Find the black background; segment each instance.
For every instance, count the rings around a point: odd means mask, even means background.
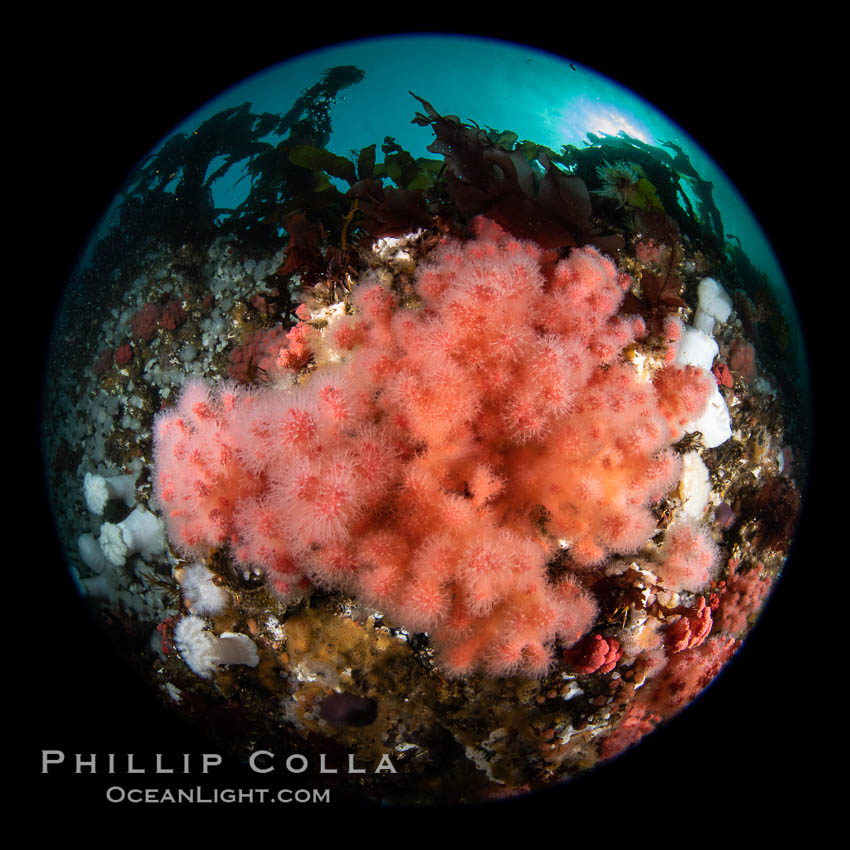
[[[20,122],[9,121],[10,161],[34,159],[23,177],[22,210],[9,251],[26,261],[7,289],[7,312],[16,310],[23,320],[12,323],[21,393],[32,395],[41,373],[38,362],[49,325],[50,308],[89,232],[131,167],[180,120],[231,84],[295,53],[349,38],[423,28],[392,13],[376,23],[377,6],[339,20],[318,10],[309,25],[286,18],[286,10],[237,20],[235,11],[208,26],[179,24],[151,13],[120,23],[74,17],[28,39],[31,59],[17,70],[18,92],[24,95]],[[754,828],[808,817],[822,762],[835,758],[829,732],[812,732],[820,649],[811,574],[820,557],[815,503],[809,498],[800,533],[785,574],[745,646],[705,697],[622,759],[561,789],[527,800],[467,811],[468,819],[556,811],[574,827],[609,824],[613,841],[645,824],[671,819],[709,831],[735,814]],[[817,77],[804,28],[784,24],[768,39],[758,30],[669,17],[602,12],[596,17],[542,10],[523,24],[515,12],[492,13],[447,30],[516,40],[556,52],[608,74],[652,102],[698,140],[741,191],[777,249],[808,331],[817,293],[812,286],[812,242],[826,228],[809,193],[819,179],[802,139],[816,125],[806,87]],[[60,749],[67,753],[138,753],[150,765],[152,753],[200,752],[211,747],[153,701],[112,652],[74,594],[54,540],[38,473],[38,446],[31,418],[23,418],[27,489],[15,491],[12,536],[22,547],[7,566],[16,625],[14,650],[7,657],[7,696],[23,711],[12,745],[25,744],[14,775],[27,778],[22,788],[64,813],[81,808],[96,818],[112,815],[196,819],[199,813],[186,807],[109,805],[102,797],[110,776],[74,776],[67,768],[39,774],[41,749]],[[237,773],[241,787],[268,784]],[[424,29],[442,30],[440,19],[427,19]],[[228,771],[220,769],[215,784],[225,787]],[[298,785],[281,773],[280,785]],[[390,813],[372,812],[377,823]],[[264,815],[253,809],[239,818]]]

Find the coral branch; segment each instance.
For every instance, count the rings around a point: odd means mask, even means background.
[[[542,675],[550,666],[556,641],[572,646],[592,625],[598,610],[580,574],[615,554],[635,552],[656,530],[650,507],[678,481],[679,465],[670,448],[683,420],[697,414],[714,379],[702,369],[668,366],[653,384],[620,355],[642,328],[617,316],[628,282],[611,260],[592,247],[577,248],[559,262],[535,244],[509,237],[493,222],[478,220],[476,237],[465,242],[446,239],[418,269],[415,285],[421,309],[402,308],[396,295],[373,279],[354,289],[355,314],[341,317],[327,340],[305,318],[283,338],[272,333],[252,342],[246,361],[266,365],[278,347],[277,365],[293,374],[316,349],[336,344],[340,355],[292,387],[291,382],[248,390],[228,383],[213,391],[195,381],[186,387],[175,410],[161,413],[155,424],[155,493],[174,545],[188,557],[228,544],[237,562],[265,570],[272,592],[292,596],[308,583],[353,592],[408,628],[428,631],[446,672]],[[684,586],[697,586],[707,576],[713,551],[700,531],[689,528],[666,546],[661,577]],[[556,584],[546,569],[549,560],[566,546],[573,571]],[[615,660],[617,648],[607,643],[603,667]],[[244,370],[244,356],[233,359],[234,370]]]

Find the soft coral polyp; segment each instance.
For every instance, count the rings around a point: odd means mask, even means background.
[[[354,296],[355,314],[340,319],[331,337],[344,352],[342,364],[320,367],[294,388],[287,382],[249,391],[227,385],[212,391],[194,381],[183,392],[176,409],[160,413],[155,426],[155,492],[174,543],[185,554],[197,555],[228,543],[237,562],[266,570],[271,591],[287,596],[309,582],[355,594],[411,630],[428,630],[445,672],[542,675],[550,666],[556,641],[572,646],[591,627],[598,611],[583,573],[615,554],[635,552],[656,530],[649,508],[678,480],[679,466],[670,448],[681,419],[704,401],[711,378],[699,370],[665,367],[654,382],[644,381],[620,355],[641,329],[617,315],[628,282],[609,259],[588,246],[557,262],[535,244],[510,237],[483,219],[473,240],[445,240],[420,267],[414,284],[422,307],[408,310],[382,285],[369,281]],[[689,573],[684,543],[666,557],[670,581],[681,575],[688,584],[705,569],[705,547],[691,546],[700,561]],[[546,563],[566,544],[574,571],[552,580]],[[309,351],[313,327],[299,324],[298,343]]]

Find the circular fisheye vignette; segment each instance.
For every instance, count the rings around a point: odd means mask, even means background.
[[[88,601],[147,649],[140,666],[171,704],[228,698],[252,733],[227,745],[240,756],[258,738],[301,749],[309,738],[344,748],[367,773],[351,775],[365,797],[421,802],[499,797],[556,784],[625,750],[697,696],[736,651],[783,566],[799,507],[805,432],[786,402],[806,382],[799,328],[782,274],[762,231],[727,179],[692,140],[644,101],[585,67],[515,45],[467,39],[463,59],[422,68],[417,50],[457,57],[456,38],[410,37],[346,44],[297,58],[235,87],[190,118],[139,164],[90,241],[66,293],[54,336],[65,344],[50,373],[44,429],[56,518],[76,582]],[[93,295],[110,308],[95,315],[82,309]]]

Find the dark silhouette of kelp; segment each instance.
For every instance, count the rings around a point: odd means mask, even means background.
[[[669,247],[665,267],[646,271],[643,300],[632,298],[628,311],[641,313],[654,324],[681,305],[678,265],[680,238],[714,257],[724,254],[724,233],[709,183],[700,177],[683,151],[671,141],[658,148],[622,133],[616,136],[589,134],[586,147],[565,146],[558,152],[516,135],[511,129],[497,130],[441,114],[426,100],[414,94],[423,111],[414,113],[413,123],[433,130],[434,139],[427,148],[435,157],[415,157],[390,136],[384,137],[379,163],[375,143],[348,157],[326,150],[331,134],[331,109],[340,91],[363,80],[364,72],[350,65],[328,69],[284,114],[253,113],[250,102],[218,112],[189,134],[177,133],[139,165],[120,194],[110,230],[100,237],[93,254],[96,269],[133,271],[131,261],[150,244],[187,245],[200,252],[218,236],[237,238],[247,250],[276,250],[284,243],[287,253],[279,274],[286,279],[298,274],[301,287],[345,278],[357,269],[359,241],[431,227],[462,233],[474,215],[486,214],[518,237],[533,239],[546,248],[564,253],[574,246],[592,244],[613,255],[631,239],[654,240]],[[244,199],[233,207],[216,207],[214,187],[227,175],[247,183]],[[606,182],[613,174],[636,184],[621,198]]]
[[[592,193],[601,190],[600,170],[611,163],[624,162],[639,169],[650,183],[665,214],[674,219],[679,231],[707,251],[722,253],[724,244],[724,232],[721,217],[712,195],[713,185],[701,177],[691,163],[686,153],[675,142],[662,142],[659,148],[621,132],[616,135],[587,133],[588,144],[582,147],[566,145],[557,160],[570,168],[586,182]],[[696,200],[696,210],[691,201],[691,195]],[[668,230],[668,225],[662,223],[662,230]],[[621,214],[626,215],[631,211],[624,209]],[[673,155],[664,147],[673,150]],[[647,222],[643,222],[645,232]]]
[[[221,235],[238,235],[252,242],[280,240],[282,220],[313,191],[312,171],[292,159],[289,152],[295,148],[323,148],[331,136],[330,110],[340,90],[362,81],[365,72],[352,66],[340,66],[327,70],[318,82],[304,91],[284,115],[252,112],[250,103],[228,108],[207,119],[192,134],[176,133],[137,167],[120,193],[108,232],[100,236],[92,254],[94,268],[109,269],[126,267],[138,251],[154,241],[177,245],[190,242],[197,248]],[[251,183],[246,199],[234,208],[218,209],[214,203],[213,186],[240,163]]]

